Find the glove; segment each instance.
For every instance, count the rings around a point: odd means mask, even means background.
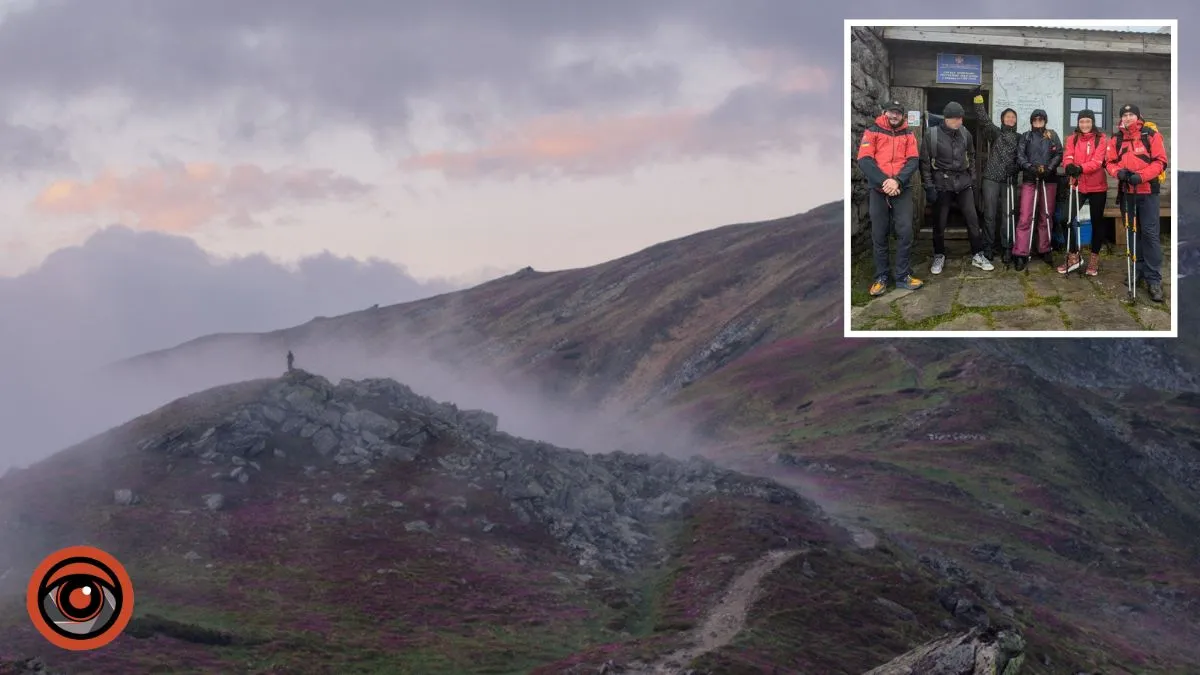
[[[977,104],[982,104],[984,101],[982,94],[982,90],[981,86],[976,86],[973,92],[973,102]]]
[[[1126,182],[1130,181],[1130,176],[1133,175],[1131,171],[1123,168],[1117,172],[1117,176],[1118,180]]]
[[[929,186],[925,188],[926,200],[927,203],[933,203],[937,201],[937,191],[933,186]]]
[[[1138,185],[1143,182],[1141,176],[1134,172],[1128,171],[1127,182],[1132,185]]]
[[[1066,167],[1065,171],[1068,176],[1077,177],[1082,174],[1082,169],[1079,165],[1071,164]]]
[[[1039,175],[1035,167],[1029,167],[1023,171],[1024,178],[1028,181],[1031,182],[1035,181]]]
[[[1046,171],[1046,167],[1043,165],[1038,165],[1037,168],[1036,173],[1039,177],[1040,176],[1044,175]]]

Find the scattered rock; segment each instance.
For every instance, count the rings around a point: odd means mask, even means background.
[[[140,501],[137,495],[130,489],[118,489],[114,491],[114,503],[121,506],[129,506],[137,504]]]
[[[40,657],[36,657],[14,661],[0,661],[0,675],[62,675],[61,671],[50,670]]]
[[[898,603],[882,597],[876,597],[875,602],[899,618],[904,621],[912,621],[916,619],[916,614],[911,610]]]
[[[427,533],[432,531],[430,526],[425,520],[418,520],[414,521],[408,522],[404,525],[406,531],[411,532],[425,532]]]
[[[495,489],[508,501],[517,522],[542,525],[572,553],[581,567],[624,571],[661,556],[657,523],[686,514],[696,499],[718,494],[757,498],[808,510],[813,507],[795,492],[766,479],[744,476],[699,458],[683,460],[621,452],[594,454],[560,448],[498,432],[498,417],[484,410],[459,410],[455,405],[420,396],[404,385],[388,379],[343,380],[337,384],[303,371],[292,371],[268,387],[262,400],[243,404],[220,421],[151,438],[143,443],[167,454],[192,454],[229,466],[222,477],[245,483],[255,471],[294,470],[285,465],[261,465],[253,456],[268,451],[281,458],[289,436],[304,459],[303,475],[315,480],[352,470],[364,475],[380,462],[419,462],[437,442],[436,463],[429,469],[446,479],[457,479],[478,489]],[[731,327],[728,342],[708,356],[717,360],[744,340],[753,340],[751,325]],[[465,499],[440,499],[429,513],[444,515],[465,514],[468,509]],[[223,497],[211,496],[213,511],[224,507]],[[349,503],[347,494],[331,495],[335,504]],[[429,501],[423,496],[403,495],[405,502]],[[836,467],[820,465],[809,470],[837,472]],[[491,522],[479,523],[485,534],[497,526]],[[709,366],[695,362],[698,372]]]
[[[221,510],[225,504],[225,499],[223,495],[219,493],[212,493],[203,496],[202,499],[207,509],[214,511]]]
[[[948,636],[932,641],[864,674],[875,675],[1016,675],[1025,659],[1025,641],[1021,635],[1011,630],[983,629],[973,629],[965,634]]]
[[[327,427],[323,427],[313,435],[312,440],[314,449],[321,455],[327,455],[337,448],[339,443],[338,437],[332,430]]]

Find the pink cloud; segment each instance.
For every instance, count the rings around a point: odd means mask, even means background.
[[[191,232],[209,225],[222,223],[238,227],[256,227],[256,216],[277,207],[312,201],[352,199],[369,193],[371,186],[325,169],[283,169],[268,171],[254,165],[240,164],[226,167],[206,161],[144,168],[123,175],[111,170],[103,171],[90,181],[58,180],[49,185],[29,204],[32,211],[43,215],[66,216],[115,216],[138,228],[177,233]]]
[[[810,96],[822,96],[834,85],[834,74],[821,68],[788,62],[785,54],[762,50],[742,55],[745,63],[758,80],[732,92],[726,101],[710,110],[678,110],[661,113],[600,117],[574,113],[535,117],[503,133],[497,133],[477,150],[453,152],[430,152],[405,159],[398,165],[404,171],[438,171],[452,178],[467,179],[490,175],[547,174],[551,173],[598,174],[622,172],[649,162],[707,155],[744,155],[769,147],[776,140],[779,147],[794,147],[792,140],[809,121],[797,115],[798,102]]]

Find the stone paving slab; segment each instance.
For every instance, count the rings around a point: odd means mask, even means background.
[[[1126,305],[1120,300],[1111,298],[1095,298],[1084,302],[1064,303],[1062,308],[1073,330],[1145,330],[1129,312]]]
[[[1035,307],[1025,307],[1017,309],[993,312],[992,317],[994,325],[994,330],[1065,330],[1066,326],[1057,306],[1051,305],[1044,305]]]
[[[852,328],[856,330],[886,330],[922,328],[944,331],[1042,330],[1169,330],[1173,283],[1164,278],[1165,303],[1152,303],[1145,287],[1139,287],[1137,303],[1130,303],[1127,296],[1125,259],[1119,255],[1102,255],[1099,276],[1093,277],[1079,274],[1059,275],[1055,267],[1064,261],[1066,253],[1056,252],[1053,267],[1034,257],[1022,273],[1004,266],[998,256],[994,261],[995,269],[989,272],[972,266],[965,242],[950,240],[943,274],[930,275],[932,255],[929,249],[914,255],[913,270],[926,284],[918,291],[892,290],[862,307],[852,308]],[[1163,268],[1170,270],[1169,254]]]
[[[994,279],[984,280],[969,280],[964,282],[958,296],[958,303],[965,307],[984,308],[995,306],[1004,307],[1026,304],[1027,300],[1027,294],[1019,279],[1014,276],[1002,276]]]
[[[931,283],[908,296],[895,301],[894,305],[906,322],[914,323],[951,312],[959,287],[957,283]]]
[[[1142,306],[1137,309],[1141,322],[1150,330],[1155,330],[1170,331],[1171,327],[1171,313],[1148,307]]]
[[[991,330],[987,318],[981,314],[975,313],[967,313],[939,324],[932,329],[938,331],[986,331]]]

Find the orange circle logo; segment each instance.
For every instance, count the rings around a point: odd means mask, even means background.
[[[132,615],[134,598],[132,582],[123,566],[112,555],[91,546],[74,546],[57,551],[43,560],[34,571],[27,590],[27,610],[36,629],[51,643],[64,649],[75,651],[91,650],[107,645],[125,629]]]

